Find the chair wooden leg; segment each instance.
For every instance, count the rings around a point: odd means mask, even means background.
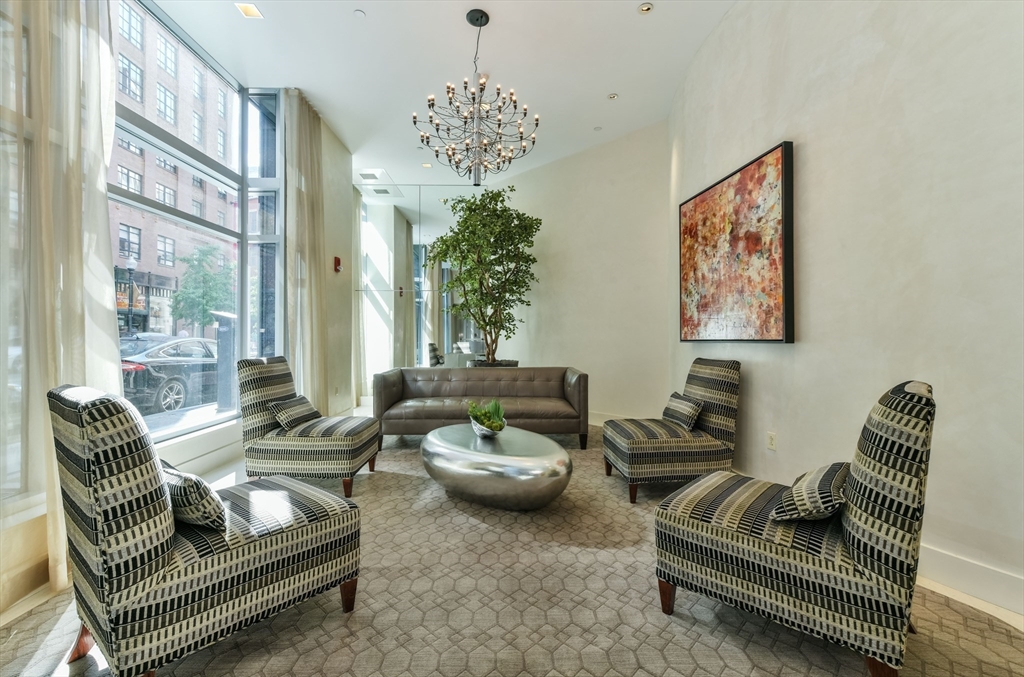
[[[342,583],[340,587],[342,599],[343,611],[345,613],[353,612],[358,578],[353,578]]]
[[[674,611],[674,607],[676,592],[676,586],[663,580],[658,578],[658,583],[662,612],[667,615],[672,615]]]
[[[912,620],[908,620],[909,629],[909,633],[912,634],[917,634],[917,631],[915,626]]]
[[[82,623],[79,632],[72,649],[66,661],[69,664],[78,660],[86,656],[95,645],[95,640],[86,626]]]
[[[375,470],[376,454],[368,460],[368,468],[370,472],[374,472]]]
[[[872,657],[865,657],[865,660],[868,671],[869,677],[898,677],[899,671],[895,668],[891,667]]]
[[[579,437],[580,448],[584,450],[587,449],[588,434],[580,434]]]
[[[612,466],[610,462],[606,459],[604,459],[604,463],[606,476],[611,476],[612,472]]]
[[[342,482],[343,486],[343,492],[345,497],[349,499],[352,495],[352,478],[343,478]]]
[[[382,450],[383,442],[383,435],[381,434],[382,435],[378,435],[377,446],[378,451]]]
[[[636,483],[629,483],[629,495],[630,503],[634,504],[636,503],[638,484]]]

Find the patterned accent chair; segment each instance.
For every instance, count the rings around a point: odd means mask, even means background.
[[[905,382],[884,393],[868,415],[843,491],[845,505],[828,519],[778,522],[768,518],[787,487],[729,472],[717,472],[703,477],[669,496],[656,511],[657,574],[663,612],[672,614],[677,585],[813,635],[846,646],[864,655],[872,677],[894,676],[903,664],[908,632],[913,632],[910,611],[918,564],[926,480],[935,410],[931,387],[921,382]]]
[[[288,477],[271,477],[217,491],[226,509],[227,525],[224,531],[176,522],[162,469],[141,416],[127,400],[86,387],[62,386],[48,393],[66,521],[75,595],[82,626],[68,663],[84,657],[97,643],[115,677],[152,676],[158,667],[210,645],[236,631],[328,589],[340,586],[344,612],[353,608],[359,569],[360,513],[355,503]]]
[[[381,447],[380,423],[373,417],[322,417],[288,429],[283,427],[267,406],[272,402],[296,397],[294,381],[286,358],[279,357],[242,359],[237,364],[243,431],[243,447],[247,474],[251,477],[279,475],[302,478],[342,478],[344,496],[352,496],[352,477],[367,463],[371,473],[375,470],[376,455]]]
[[[607,421],[603,428],[604,459],[606,475],[610,476],[613,467],[625,478],[629,486],[629,500],[635,503],[639,483],[672,482],[687,482],[709,472],[731,469],[735,446],[739,397],[740,365],[739,361],[697,358],[692,363],[682,396],[702,402],[702,407],[693,430],[687,430],[681,425],[668,419],[615,419]]]

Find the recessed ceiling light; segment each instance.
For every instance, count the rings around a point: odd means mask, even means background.
[[[608,99],[613,100],[617,99],[619,95],[616,93],[609,93],[607,97]]]
[[[255,4],[247,3],[235,3],[235,5],[245,18],[263,19],[263,16],[256,6]]]
[[[653,4],[649,2],[645,2],[639,6],[637,11],[642,15],[650,14],[653,9]]]
[[[358,9],[357,9],[353,11],[353,15],[357,18],[365,18],[366,14],[364,10]]]
[[[599,126],[595,127],[594,126],[594,131],[597,132],[603,131],[602,130],[603,128]]]
[[[429,163],[422,163],[422,167],[425,168],[431,168],[433,164]]]

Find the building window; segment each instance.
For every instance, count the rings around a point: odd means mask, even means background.
[[[120,4],[119,26],[120,34],[138,49],[142,49],[143,43],[143,27],[141,14],[128,5],[128,3],[123,0]]]
[[[161,235],[157,235],[157,261],[158,265],[168,267],[174,267],[175,261],[175,241],[168,237]]]
[[[174,174],[177,174],[177,165],[169,161],[165,158],[161,157],[157,157],[156,162],[157,167],[158,167]]]
[[[196,99],[203,100],[204,96],[203,88],[204,82],[204,76],[202,71],[198,67],[194,67],[193,72],[193,92]]]
[[[157,64],[174,78],[176,76],[177,46],[173,44],[161,35],[157,35]]]
[[[118,137],[117,141],[119,147],[124,149],[138,156],[142,157],[145,155],[142,147],[123,137]]]
[[[176,206],[176,192],[177,191],[157,182],[156,187],[155,195],[157,201],[167,206],[174,207]]]
[[[115,24],[112,49],[119,86],[114,89],[118,103],[116,136],[127,139],[115,147],[108,172],[109,224],[113,254],[118,326],[124,342],[146,332],[157,342],[185,335],[220,365],[201,379],[188,380],[185,400],[161,404],[154,395],[159,383],[147,382],[141,373],[116,371],[128,399],[141,408],[152,435],[159,442],[237,416],[237,385],[234,366],[240,357],[280,355],[285,337],[278,332],[283,319],[283,234],[259,234],[259,240],[240,229],[239,200],[248,190],[249,177],[238,165],[249,139],[241,139],[237,116],[246,90],[203,58],[203,49],[189,50],[190,42],[155,9],[161,0],[112,0],[115,23],[124,21],[126,38]],[[225,313],[236,316],[235,341],[216,343]],[[284,180],[273,177],[260,183],[259,194],[282,192]],[[276,149],[276,131],[259,128],[252,138]],[[139,264],[130,281],[125,264],[128,256],[136,256]],[[152,151],[142,160],[130,144]],[[218,374],[230,381],[218,389]],[[162,412],[180,408],[185,411],[169,416]],[[122,165],[138,177],[117,171]]]
[[[172,124],[176,124],[176,95],[167,90],[163,85],[158,83],[157,86],[157,115]]]
[[[193,142],[198,145],[202,145],[203,141],[203,116],[196,112],[193,112],[192,131]]]
[[[122,166],[118,166],[118,185],[124,189],[137,194],[142,194],[142,174],[128,169]]]
[[[124,93],[138,102],[142,102],[143,98],[143,72],[138,66],[122,54],[118,55],[118,88]]]
[[[119,255],[123,258],[133,257],[138,261],[141,257],[141,229],[124,224],[121,224],[119,228]]]

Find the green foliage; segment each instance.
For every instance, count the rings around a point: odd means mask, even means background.
[[[480,195],[454,198],[449,204],[457,223],[449,232],[435,240],[428,253],[426,265],[439,265],[446,261],[451,265],[453,276],[441,289],[441,293],[456,292],[462,300],[451,309],[457,314],[472,319],[483,334],[487,362],[494,362],[499,337],[507,339],[514,335],[518,320],[513,312],[519,305],[530,305],[527,295],[533,282],[539,281],[531,270],[537,259],[528,251],[534,246],[534,238],[541,225],[541,220],[508,206],[514,186],[497,190],[484,190]]]
[[[179,289],[175,292],[172,302],[172,313],[176,319],[186,321],[203,329],[216,321],[211,311],[233,312],[235,305],[235,291],[232,283],[234,279],[233,268],[218,269],[215,258],[219,250],[215,245],[201,245],[196,248],[190,256],[179,258],[186,268],[180,279]]]
[[[469,407],[469,414],[471,418],[481,425],[493,431],[500,431],[505,427],[504,420],[504,411],[502,405],[497,400],[493,400],[485,406],[481,406],[471,401]]]

